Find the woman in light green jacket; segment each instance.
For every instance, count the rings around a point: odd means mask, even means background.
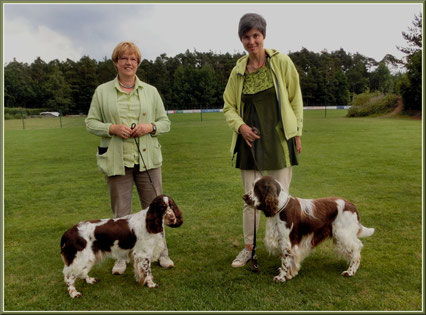
[[[301,139],[303,123],[303,104],[298,74],[294,64],[288,56],[271,49],[264,49],[263,44],[266,33],[266,22],[262,16],[252,13],[244,15],[240,20],[238,33],[241,41],[248,54],[238,60],[230,75],[224,94],[224,106],[223,110],[226,121],[233,132],[231,147],[232,158],[236,158],[236,167],[240,169],[245,193],[252,189],[254,181],[261,176],[260,171],[264,171],[279,181],[285,189],[289,189],[292,176],[292,166],[298,165],[297,155],[301,153]],[[254,208],[244,204],[243,211],[243,229],[245,246],[232,263],[233,267],[242,267],[250,260],[253,247],[254,229]],[[260,216],[257,210],[256,218],[257,230]]]
[[[120,42],[113,51],[112,58],[118,73],[116,78],[97,87],[94,93],[86,121],[87,131],[101,138],[96,156],[99,169],[105,175],[110,193],[111,205],[115,219],[132,213],[132,196],[133,184],[136,185],[142,209],[146,209],[157,194],[162,194],[162,181],[161,170],[162,160],[161,147],[157,136],[170,131],[170,124],[162,100],[156,88],[139,80],[136,73],[141,61],[141,54],[139,49],[133,42]],[[167,245],[159,260],[161,266],[168,268],[173,267],[173,263],[168,256]],[[122,274],[126,268],[126,259],[118,259],[112,270],[113,274]],[[138,141],[139,151],[136,143]]]

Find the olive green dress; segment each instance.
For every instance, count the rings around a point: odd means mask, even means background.
[[[275,170],[298,165],[295,138],[287,140],[287,148],[283,150],[277,130],[282,130],[281,121],[281,114],[274,87],[271,69],[267,63],[267,65],[251,73],[246,73],[245,76],[242,96],[243,110],[243,119],[246,124],[251,127],[256,127],[260,132],[260,138],[253,143],[253,149],[257,164],[255,162],[249,147],[241,135],[238,136],[236,147],[236,167],[245,170]]]

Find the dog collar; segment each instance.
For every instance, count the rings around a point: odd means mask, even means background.
[[[283,211],[286,207],[288,205],[289,201],[291,198],[291,196],[289,195],[286,201],[282,207],[277,211],[276,215]]]

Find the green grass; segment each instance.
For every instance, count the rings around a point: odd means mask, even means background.
[[[232,166],[229,151],[231,134],[221,113],[204,114],[202,123],[199,114],[171,114],[172,131],[160,138],[163,154],[163,188],[165,193],[171,195],[183,211],[185,223],[178,229],[166,228],[169,251],[176,267],[167,271],[154,264],[152,270],[159,287],[154,289],[139,286],[134,280],[132,266],[121,276],[111,276],[112,259],[92,268],[91,275],[101,280],[97,285],[89,285],[80,280],[75,284],[84,297],[73,301],[68,295],[63,279],[59,243],[64,231],[79,221],[110,217],[109,195],[104,177],[97,169],[95,155],[98,139],[86,132],[83,117],[63,118],[63,129],[56,119],[28,119],[24,131],[20,120],[4,121],[4,311],[13,311],[332,311],[423,311],[422,251],[422,122],[417,120],[373,118],[345,118],[345,110],[328,110],[326,119],[323,111],[305,111],[303,145],[299,166],[294,168],[290,194],[304,198],[339,196],[349,199],[358,206],[363,224],[376,229],[374,236],[363,240],[362,263],[357,275],[351,279],[340,276],[347,264],[334,254],[331,241],[324,242],[305,260],[297,277],[283,284],[273,283],[272,279],[277,273],[279,258],[268,255],[263,244],[265,217],[261,217],[257,251],[261,273],[256,275],[245,268],[233,269],[230,264],[243,245],[242,234],[242,186],[239,171]],[[139,209],[136,192],[134,194],[134,209]]]

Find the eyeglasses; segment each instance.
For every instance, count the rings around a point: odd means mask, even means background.
[[[124,63],[125,61],[126,63],[126,61],[131,63],[133,64],[137,64],[138,62],[139,61],[135,58],[119,57],[118,60]]]

